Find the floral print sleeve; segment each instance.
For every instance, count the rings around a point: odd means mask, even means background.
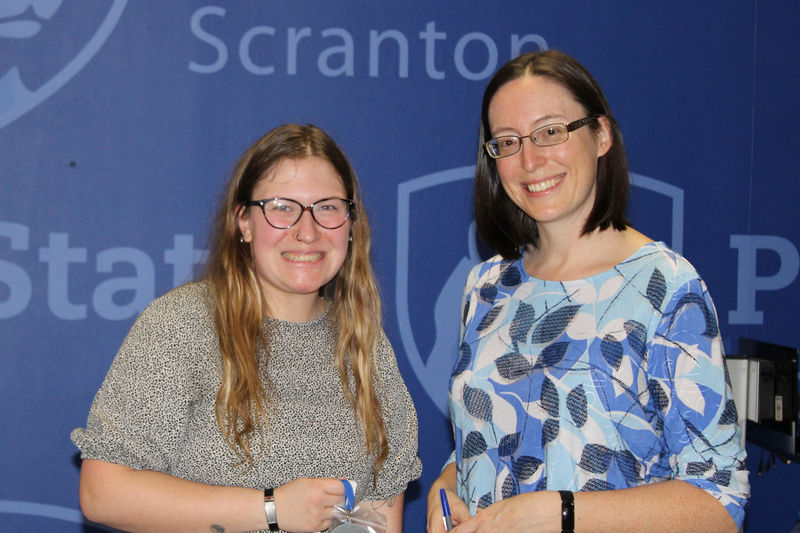
[[[744,517],[744,508],[749,492],[748,476],[744,462],[745,457],[739,441],[739,434],[736,430],[737,414],[725,368],[724,357],[713,304],[701,279],[693,279],[674,292],[657,327],[649,348],[648,383],[651,398],[657,409],[658,424],[662,426],[673,477],[691,483],[715,496],[725,507],[740,527]]]

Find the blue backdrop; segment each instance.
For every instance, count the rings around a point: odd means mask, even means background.
[[[202,261],[210,219],[219,192],[239,154],[264,132],[283,122],[311,122],[329,131],[350,157],[360,177],[374,232],[374,261],[382,287],[386,327],[419,413],[423,477],[407,492],[406,531],[424,530],[425,494],[452,444],[444,408],[447,378],[457,342],[458,303],[466,270],[487,252],[475,243],[471,219],[471,188],[481,92],[495,68],[520,52],[555,47],[576,56],[599,79],[625,135],[634,185],[630,217],[641,231],[682,251],[704,276],[715,300],[728,352],[736,352],[741,335],[798,347],[800,332],[790,305],[799,300],[798,141],[800,78],[798,74],[800,2],[743,0],[648,2],[472,2],[407,0],[399,4],[346,0],[340,2],[195,0],[177,2],[0,0],[0,425],[0,529],[7,531],[93,531],[82,523],[77,498],[79,463],[68,432],[84,423],[91,400],[133,319],[152,298],[189,279]],[[746,531],[789,531],[799,506],[800,466],[781,464],[757,477],[761,449],[748,445],[753,493]]]

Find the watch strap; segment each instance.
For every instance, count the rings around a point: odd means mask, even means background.
[[[274,489],[270,488],[264,488],[264,506],[267,523],[270,531],[279,531],[276,508],[274,498]]]
[[[561,523],[562,533],[574,533],[574,496],[571,491],[561,490],[559,492],[561,499]]]

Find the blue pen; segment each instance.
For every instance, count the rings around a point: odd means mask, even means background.
[[[440,496],[442,511],[444,526],[446,531],[450,531],[453,527],[449,505],[445,490],[443,487],[440,491]]]

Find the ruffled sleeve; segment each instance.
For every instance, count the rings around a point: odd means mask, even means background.
[[[200,347],[206,344],[195,335],[187,335],[187,324],[192,324],[191,331],[200,332],[198,324],[209,320],[202,298],[177,298],[174,291],[150,304],[137,319],[118,352],[104,381],[94,399],[85,428],[74,429],[70,437],[81,451],[82,458],[95,459],[119,464],[140,470],[152,470],[170,473],[184,442],[189,413],[198,389],[193,386],[195,362],[204,356]],[[182,296],[197,296],[195,287],[178,289]]]
[[[410,395],[399,371],[393,349],[385,335],[382,331],[377,348],[379,370],[383,388],[383,394],[381,398],[382,411],[386,427],[389,446],[389,454],[378,473],[376,486],[367,488],[364,498],[368,500],[383,500],[404,492],[408,483],[420,477],[422,470],[422,464],[417,454],[418,448],[418,425],[416,411]]]

